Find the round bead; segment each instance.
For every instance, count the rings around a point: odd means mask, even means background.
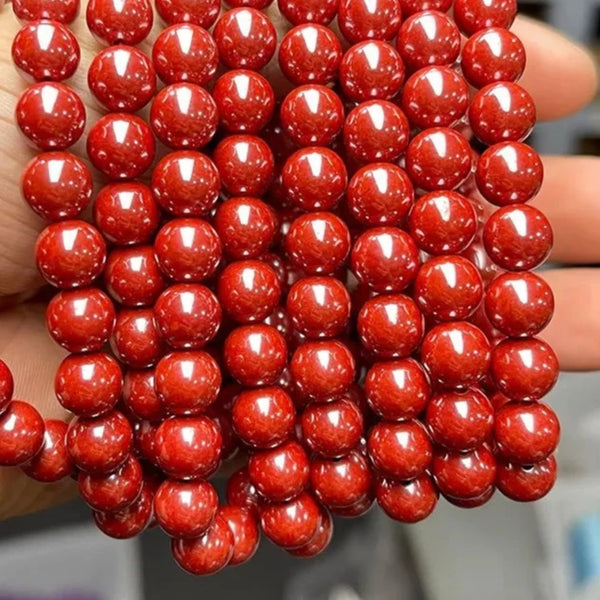
[[[397,43],[398,50],[407,67],[413,71],[432,65],[452,65],[459,56],[461,44],[459,30],[449,16],[437,10],[424,10],[408,17],[403,23],[398,34]],[[444,10],[441,6],[439,10]]]
[[[154,98],[151,105],[149,121],[152,129],[159,140],[168,146],[175,149],[198,149],[208,144],[215,134],[218,126],[218,116],[216,104],[209,93],[203,87],[190,83],[177,83],[164,87]]]
[[[165,84],[172,84],[184,81],[202,86],[208,83],[215,75],[218,67],[218,50],[212,37],[206,29],[190,23],[179,23],[171,26],[162,31],[153,43],[152,61],[158,75]]]
[[[460,508],[471,509],[482,506],[491,500],[495,492],[495,486],[491,485],[478,496],[473,498],[457,498],[446,495],[443,496],[449,503]]]
[[[180,23],[190,23],[201,26],[206,29],[210,28],[215,22],[220,12],[221,4],[219,0],[156,0],[155,3],[157,11],[163,21],[170,25]]]
[[[430,66],[418,71],[408,79],[403,89],[402,102],[402,107],[411,124],[422,129],[427,129],[433,127],[452,127],[463,117],[467,109],[469,101],[469,90],[465,80],[450,67]]]
[[[146,369],[142,370],[130,370],[125,374],[123,386],[123,403],[128,412],[136,418],[141,420],[160,421],[164,418],[164,412],[155,392],[154,383],[154,369]]]
[[[86,164],[79,158],[70,153],[62,152],[47,152],[38,155],[32,159],[24,169],[21,181],[21,187],[24,198],[31,208],[40,216],[48,221],[55,221],[77,217],[89,204],[92,196],[93,184],[91,174]]]
[[[87,142],[87,153],[93,165],[111,179],[131,179],[143,174],[153,162],[155,153],[155,142],[150,127],[139,117],[125,113],[113,113],[102,116],[92,127],[89,132]]]
[[[145,106],[152,98],[156,91],[156,77],[153,65],[149,58],[137,48],[123,45],[119,45],[104,49],[93,58],[88,71],[88,85],[97,100],[113,112],[136,112]]]
[[[79,11],[79,0],[14,0],[12,5],[15,16],[20,20],[25,21],[34,21],[40,19],[45,19],[54,20],[66,24],[71,23],[76,17]]]
[[[528,92],[517,84],[509,82],[501,82],[488,85],[478,92],[473,99],[468,114],[470,126],[479,140],[485,144],[490,145],[505,141],[511,141],[522,142],[531,132],[536,120],[536,110],[534,101]]]
[[[169,536],[177,538],[196,538],[204,534],[213,522],[218,508],[218,498],[217,493],[212,485],[206,481],[188,482],[166,480],[157,489],[154,499],[154,510],[157,521],[160,526]]]
[[[150,188],[138,182],[127,182],[108,184],[99,191],[94,202],[94,222],[107,241],[121,246],[145,243],[151,240],[159,226],[160,216],[160,211],[154,199]]]
[[[294,28],[285,34],[281,42],[278,56],[280,68],[285,76],[295,85],[312,84],[319,84],[324,85],[334,80],[338,74],[338,70],[342,56],[342,47],[335,33],[323,25],[306,23]]]
[[[229,69],[241,69],[260,70],[270,61],[275,52],[277,41],[277,34],[273,25],[266,15],[253,8],[240,7],[226,12],[218,21],[213,32],[214,39],[217,45],[221,62]]]
[[[73,75],[79,63],[80,57],[80,49],[76,38],[66,26],[57,21],[40,20],[27,22],[14,38],[12,46],[12,58],[15,65],[26,78],[38,81],[46,80],[59,81],[67,79]]]
[[[173,280],[179,282],[189,281],[194,282],[199,282],[211,277],[216,271],[219,265],[221,257],[221,244],[218,234],[208,222],[200,219],[184,218],[186,219],[175,219],[167,223],[157,234],[154,243],[154,248],[158,264],[164,274]]]
[[[268,80],[258,73],[248,70],[234,70],[226,73],[219,78],[214,87],[212,94],[217,106],[221,125],[226,130],[233,133],[257,133],[271,121],[275,107],[275,96],[272,88]]]
[[[4,361],[0,360],[0,413],[4,411],[12,399],[14,390],[14,380],[11,371]]]
[[[18,126],[25,136],[36,146],[43,150],[62,150],[71,146],[80,138],[83,133],[86,121],[86,113],[84,105],[78,95],[66,85],[56,82],[42,82],[30,86],[22,93],[17,102],[15,113]]]
[[[397,35],[401,21],[401,10],[398,0],[340,0],[338,11],[338,25],[342,34],[350,43],[354,44],[367,39],[388,40]]]
[[[42,448],[28,463],[22,466],[22,469],[27,476],[37,481],[45,483],[53,483],[62,480],[73,473],[73,463],[68,453],[65,442],[65,435],[69,426],[64,422],[57,420],[46,420],[44,424],[45,428],[44,433],[44,439]]]
[[[285,550],[294,557],[309,558],[316,556],[324,551],[331,541],[333,533],[333,522],[330,513],[326,509],[322,508],[320,512],[320,518],[317,530],[312,539],[306,544],[297,548],[289,548]]]
[[[75,354],[65,358],[58,368],[56,373],[54,386],[57,399],[64,408],[77,415],[87,417],[97,416],[114,408],[121,395],[122,383],[122,374],[118,362],[107,353],[92,353],[81,355]]]
[[[43,448],[45,437],[45,426],[44,421],[37,410],[29,403],[13,399],[8,405],[0,416],[0,466],[19,466],[31,460]]]
[[[129,44],[135,46],[144,40],[150,32],[153,24],[153,13],[152,8],[148,0],[89,0],[87,5],[86,18],[88,27],[92,33],[103,42],[109,45],[120,44]]]
[[[452,129],[440,128],[426,129],[411,140],[406,152],[406,170],[415,186],[428,191],[433,190],[450,190],[459,187],[471,174],[473,167],[473,154],[468,141],[459,133]]]
[[[232,8],[245,7],[250,7],[258,10],[262,10],[268,7],[274,0],[225,0],[226,5]]]
[[[476,172],[476,179],[478,188],[482,195],[491,203],[500,206],[527,202],[537,194],[541,187],[544,173],[542,161],[536,151],[524,144],[517,142],[503,142],[488,148],[479,159]]]
[[[258,548],[260,539],[260,534],[257,521],[251,511],[245,508],[231,505],[218,508],[218,515],[226,521],[233,535],[234,544],[233,547],[233,553],[228,565],[233,566],[242,564],[250,560]]]
[[[374,490],[372,490],[356,503],[344,508],[336,508],[331,510],[332,513],[338,516],[349,518],[357,518],[366,514],[372,507],[375,497]]]
[[[339,4],[339,0],[278,0],[278,7],[282,15],[291,23],[295,25],[299,25],[303,23],[315,23],[323,25],[328,25],[336,16]]]
[[[167,155],[158,162],[152,173],[152,192],[157,203],[166,211],[173,215],[181,217],[185,216],[198,217],[206,215],[215,205],[219,196],[220,184],[220,176],[215,164],[205,155],[199,152],[189,151],[177,151]]]
[[[455,0],[454,7],[454,18],[461,31],[467,35],[471,35],[482,29],[493,27],[509,28],[513,22],[517,11],[517,4],[516,0],[500,0],[492,3],[485,0]]]
[[[431,10],[436,10],[445,13],[451,8],[453,0],[400,0],[400,4],[403,16],[409,16],[422,11]]]
[[[438,492],[430,476],[425,473],[410,482],[400,482],[386,478],[379,478],[376,483],[376,492],[377,502],[388,516],[397,521],[405,523],[415,523],[423,520],[429,516],[435,508],[438,500]]]
[[[38,268],[45,280],[57,287],[65,289],[88,286],[101,274],[106,260],[106,245],[101,235],[95,227],[83,221],[77,220],[70,220],[49,225],[39,234],[35,248],[35,257]]]
[[[155,435],[156,457],[159,466],[168,476],[179,479],[202,479],[208,477],[216,471],[220,463],[222,444],[222,438],[219,427],[209,418],[202,416],[196,417],[173,417],[164,421],[158,428]]]
[[[548,219],[537,209],[528,205],[516,205],[500,208],[490,216],[483,231],[483,241],[489,257],[500,267],[512,271],[525,271],[533,269],[541,265],[549,255],[553,242],[553,231]]]
[[[432,192],[424,195],[416,201],[411,211],[409,221],[409,229],[412,237],[421,250],[433,255],[459,253],[465,250],[473,240],[477,232],[477,215],[471,201],[456,192],[446,191]]]
[[[154,307],[155,320],[163,339],[171,346],[178,349],[193,348],[200,348],[212,340],[216,335],[221,323],[221,307],[215,295],[206,287],[198,284],[177,284],[170,287],[161,294]]]
[[[490,344],[483,332],[475,326],[467,322],[456,322],[437,325],[426,334],[421,349],[421,358],[433,381],[445,387],[458,388],[473,386],[487,374],[490,363]]]
[[[243,467],[234,472],[230,477],[227,483],[226,492],[226,499],[229,504],[245,508],[250,511],[253,516],[258,516],[260,500],[258,492],[254,486],[250,481],[247,467]]]
[[[77,468],[88,473],[97,474],[110,473],[122,465],[127,459],[133,444],[133,433],[129,422],[123,414],[114,410],[95,418],[87,418],[79,417],[70,423],[66,438],[67,448]]]
[[[381,100],[371,100],[358,105],[348,114],[343,130],[345,147],[351,158],[359,162],[370,162],[385,161],[394,162],[400,157],[407,147],[409,139],[409,124],[406,117],[399,107],[389,101]]]
[[[60,292],[49,302],[46,313],[46,319],[49,332],[55,341],[70,352],[92,352],[99,351],[108,341],[113,329],[115,320],[115,311],[112,303],[108,296],[100,290],[95,288]]]
[[[531,466],[524,466],[513,464],[498,463],[496,483],[499,490],[510,499],[521,502],[529,502],[536,501],[544,497],[553,488],[557,474],[557,466],[555,457],[551,456],[543,461]]]

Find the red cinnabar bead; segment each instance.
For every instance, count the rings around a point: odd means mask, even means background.
[[[110,342],[112,350],[121,362],[132,368],[143,368],[155,365],[164,353],[164,347],[154,320],[154,315],[152,309],[146,308],[138,309],[120,309]]]
[[[153,22],[153,12],[149,0],[89,0],[86,13],[86,20],[89,29],[97,38],[108,45],[121,44],[137,45],[145,39],[151,30]]]
[[[213,25],[219,15],[220,7],[220,0],[155,0],[156,9],[162,20],[168,24],[185,23],[191,23],[207,29]]]
[[[72,474],[73,470],[73,462],[66,448],[65,437],[68,427],[65,422],[57,420],[46,420],[44,423],[44,439],[42,448],[30,461],[21,467],[25,474],[31,478],[44,483],[51,483],[59,481]]]
[[[43,447],[45,426],[43,419],[34,407],[24,401],[12,400],[0,416],[0,466],[19,466],[33,459]]]

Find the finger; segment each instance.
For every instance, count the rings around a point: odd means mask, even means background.
[[[527,62],[524,74],[520,82],[532,95],[536,102],[539,120],[553,120],[573,114],[591,102],[596,93],[598,85],[597,69],[592,57],[583,47],[568,39],[560,33],[548,26],[525,17],[518,17],[512,29],[521,39],[526,48]]]

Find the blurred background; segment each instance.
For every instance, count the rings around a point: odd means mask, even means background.
[[[600,374],[564,374],[549,400],[561,418],[564,433],[559,454],[561,473],[556,489],[550,496],[534,506],[511,503],[498,494],[486,506],[467,512],[441,501],[436,512],[424,523],[405,528],[390,521],[376,508],[357,522],[337,520],[333,543],[321,558],[306,562],[292,558],[265,541],[252,562],[208,578],[192,578],[174,565],[165,536],[158,530],[149,531],[138,541],[119,542],[103,537],[90,525],[89,511],[80,500],[43,513],[0,523],[0,600],[158,600],[186,598],[248,600],[599,600],[600,592]],[[600,0],[531,0],[519,3],[522,12],[550,23],[600,54]],[[600,154],[600,102],[576,116],[557,123],[539,125],[531,141],[543,153],[577,153]]]

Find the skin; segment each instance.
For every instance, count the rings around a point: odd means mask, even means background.
[[[26,146],[15,125],[13,112],[16,99],[25,86],[11,62],[9,49],[19,26],[8,6],[0,13],[0,76],[3,91],[0,95],[0,144],[3,148],[0,172],[0,308],[0,355],[12,369],[16,380],[16,397],[31,401],[46,418],[69,418],[53,396],[54,373],[65,353],[52,342],[45,329],[43,306],[30,301],[42,284],[36,270],[32,250],[38,233],[45,224],[22,201],[17,176],[35,152]],[[554,226],[556,241],[552,262],[574,265],[571,269],[544,272],[556,295],[556,317],[543,336],[557,350],[563,370],[594,370],[600,367],[600,315],[596,309],[600,302],[600,271],[576,266],[600,262],[600,246],[597,242],[597,233],[600,229],[600,211],[595,211],[600,157],[544,157],[546,179],[540,194],[533,203],[545,212]],[[521,17],[513,27],[527,48],[528,64],[521,83],[536,99],[540,120],[560,119],[585,107],[595,95],[598,83],[596,68],[588,52],[551,28]],[[38,510],[73,496],[75,489],[71,480],[54,485],[42,485],[29,480],[17,469],[0,469],[0,520]],[[94,122],[99,113],[86,85],[86,68],[98,47],[86,27],[83,17],[71,26],[81,44],[82,58],[78,71],[69,83],[81,96],[88,109],[88,124]],[[273,60],[268,75],[281,95],[290,87],[273,68]],[[269,12],[281,31],[285,25],[272,7]],[[72,150],[84,155],[84,142],[80,141]],[[162,24],[156,22],[152,40]],[[149,53],[149,43],[140,47]]]

